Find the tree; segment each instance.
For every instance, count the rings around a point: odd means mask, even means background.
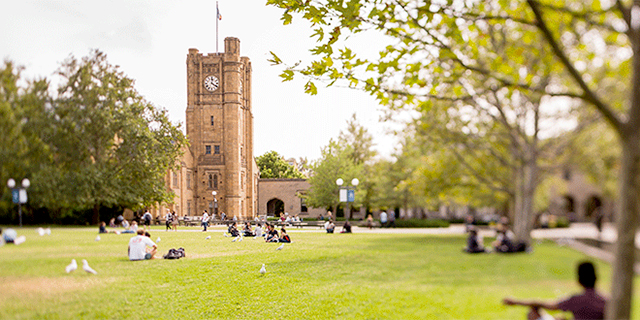
[[[256,158],[256,163],[260,171],[260,177],[264,179],[298,178],[301,179],[306,177],[294,167],[285,161],[284,158],[275,151],[270,151]]]
[[[63,63],[58,73],[64,79],[58,90],[58,97],[53,106],[55,133],[52,140],[56,166],[64,179],[51,182],[59,202],[78,209],[93,208],[93,223],[98,223],[100,206],[124,205],[135,209],[172,200],[174,194],[163,184],[166,171],[176,168],[176,162],[186,141],[182,132],[169,121],[166,111],[157,109],[135,90],[133,81],[108,62],[105,54],[95,49],[91,55],[80,60],[71,57]]]
[[[331,139],[328,145],[322,149],[321,158],[312,164],[312,174],[309,179],[310,189],[306,196],[307,204],[313,207],[330,207],[335,211],[339,204],[338,193],[340,188],[335,184],[338,177],[348,182],[357,177],[360,182],[354,205],[367,207],[371,206],[375,188],[373,176],[379,173],[373,171],[371,162],[376,154],[373,148],[373,138],[366,128],[358,123],[355,114],[351,119],[347,121],[347,129],[340,132],[338,140]]]
[[[32,204],[34,199],[40,199],[39,194],[47,188],[39,176],[39,172],[49,164],[51,159],[50,148],[43,139],[51,133],[49,106],[52,98],[48,94],[49,85],[47,79],[30,80],[24,81],[21,76],[22,67],[16,66],[12,61],[5,61],[0,70],[0,153],[0,182],[5,183],[10,177],[19,181],[28,177],[32,182],[30,189]],[[9,200],[0,203],[0,209],[8,209]]]
[[[460,80],[467,76],[491,85],[497,83],[511,91],[520,89],[525,97],[534,97],[536,102],[545,97],[565,97],[580,101],[596,110],[616,132],[622,149],[620,181],[620,202],[616,215],[618,238],[615,247],[616,260],[613,264],[612,297],[607,310],[607,319],[630,318],[634,256],[634,242],[640,208],[636,200],[640,187],[637,181],[640,171],[640,67],[640,21],[636,13],[640,5],[639,1],[539,1],[535,0],[509,1],[384,1],[380,0],[360,1],[298,1],[270,0],[266,3],[285,9],[283,20],[285,24],[291,23],[294,13],[300,13],[315,26],[314,33],[320,43],[312,52],[319,58],[298,70],[295,66],[284,70],[283,79],[291,79],[296,71],[311,77],[325,77],[332,81],[345,78],[353,87],[360,84],[385,104],[395,107],[427,98],[453,98],[449,96],[439,97],[440,92],[454,92],[456,101],[468,94],[475,99],[477,86],[466,87]],[[358,59],[350,48],[335,50],[340,40],[368,29],[375,29],[397,41],[381,51],[379,60]],[[549,79],[545,85],[530,64],[532,55],[542,59],[541,64],[550,67]],[[313,94],[318,89],[310,79],[304,90]],[[376,75],[359,79],[358,67]],[[495,40],[507,44],[506,51],[496,51]],[[526,181],[535,172],[531,168],[521,171]],[[489,36],[497,31],[507,31],[500,40]],[[272,62],[282,63],[274,54]]]

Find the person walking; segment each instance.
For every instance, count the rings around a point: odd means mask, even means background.
[[[206,232],[207,230],[207,228],[209,220],[209,216],[207,210],[204,210],[204,212],[202,216],[202,221],[201,223],[203,227],[203,230],[201,231]]]
[[[381,222],[380,228],[386,227],[385,226],[387,222],[387,215],[386,211],[382,211],[380,214],[380,224]]]
[[[171,228],[172,220],[173,216],[170,210],[168,209],[167,208],[167,212],[165,215],[165,220],[166,230],[164,231],[169,231]]]
[[[147,209],[143,215],[142,217],[144,229],[146,231],[150,229],[150,225],[153,218],[148,209]]]

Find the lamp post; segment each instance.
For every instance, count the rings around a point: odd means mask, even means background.
[[[214,198],[213,204],[212,215],[213,217],[216,213],[217,215],[218,204],[217,199],[216,197],[217,193],[216,191],[212,191],[212,195]]]
[[[347,202],[347,210],[349,213],[348,219],[351,220],[352,218],[350,204],[355,201],[355,189],[359,183],[359,179],[355,178],[351,180],[351,186],[347,186],[343,187],[344,182],[342,178],[338,178],[335,183],[340,187],[339,196],[339,202]]]
[[[7,186],[12,190],[12,197],[13,203],[17,203],[19,207],[19,226],[22,227],[22,216],[21,205],[27,202],[27,193],[26,188],[30,187],[30,182],[28,178],[23,179],[21,183],[22,187],[16,188],[16,184],[15,180],[10,178],[7,182]]]

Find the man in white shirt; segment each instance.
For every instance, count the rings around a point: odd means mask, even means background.
[[[206,232],[207,230],[208,223],[209,219],[209,216],[207,210],[205,210],[202,217],[202,221],[201,223],[204,229],[203,228],[203,232]]]
[[[143,228],[138,228],[136,236],[131,238],[129,242],[128,251],[129,259],[132,261],[153,259],[157,251],[157,245],[148,237],[144,236],[144,232],[145,232]],[[148,246],[152,248],[150,252],[146,252],[146,247]]]
[[[380,218],[381,228],[385,227],[385,226],[387,222],[387,215],[386,211],[382,211],[380,214]]]

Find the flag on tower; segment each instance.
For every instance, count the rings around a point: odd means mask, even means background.
[[[217,13],[217,18],[218,20],[222,20],[222,17],[218,8],[219,7],[216,7]]]

